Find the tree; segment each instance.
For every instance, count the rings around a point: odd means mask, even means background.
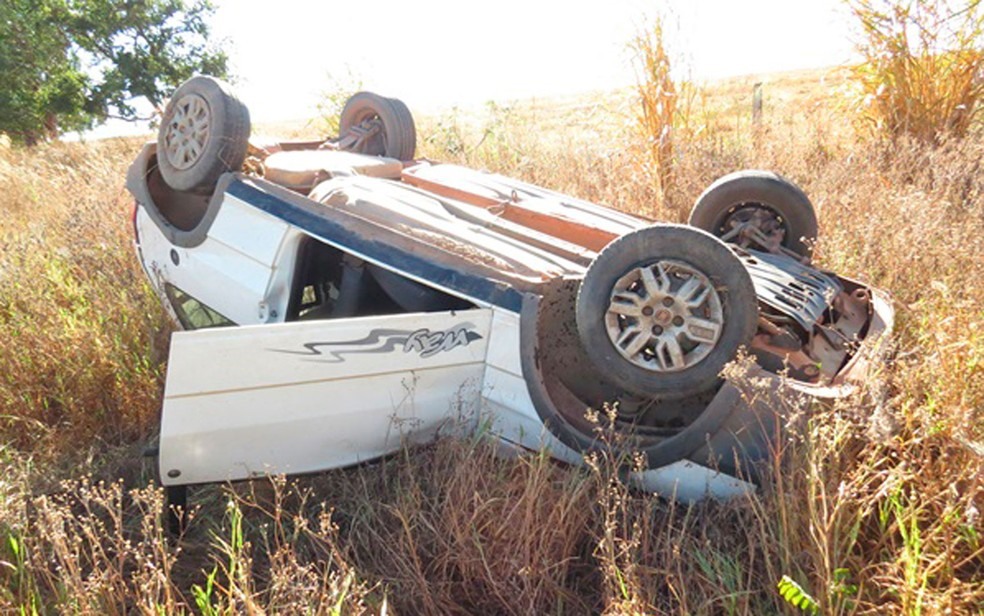
[[[142,97],[158,108],[172,88],[197,72],[226,77],[228,56],[210,41],[208,19],[215,11],[209,0],[2,0],[0,6],[0,131],[28,144],[56,136],[60,130],[83,130],[111,118],[140,119],[133,102]]]

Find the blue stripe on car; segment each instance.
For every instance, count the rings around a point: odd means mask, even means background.
[[[505,283],[478,276],[470,275],[455,269],[443,266],[391,245],[365,238],[342,224],[322,217],[298,205],[291,203],[236,179],[228,186],[227,193],[291,225],[310,233],[339,248],[353,252],[414,278],[427,281],[436,286],[456,292],[480,302],[497,306],[518,313],[522,305],[522,294]]]

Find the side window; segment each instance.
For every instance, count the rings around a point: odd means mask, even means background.
[[[399,274],[365,262],[354,256],[314,239],[307,239],[300,246],[288,311],[287,320],[310,320],[467,309],[473,307],[471,303],[409,279]]]
[[[184,329],[191,330],[215,327],[234,326],[235,323],[208,306],[172,285],[166,283],[165,292]]]
[[[305,239],[300,246],[294,278],[293,289],[286,320],[309,320],[331,318],[339,298],[344,256],[342,252],[327,245],[312,239]]]

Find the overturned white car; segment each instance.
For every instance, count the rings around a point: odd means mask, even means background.
[[[809,399],[828,400],[845,395],[865,374],[869,353],[890,330],[893,312],[883,293],[809,265],[809,249],[818,229],[812,204],[796,186],[769,172],[746,171],[726,176],[707,189],[694,206],[690,226],[656,223],[498,175],[414,158],[416,129],[403,103],[364,92],[352,97],[343,112],[339,139],[249,146],[249,112],[219,80],[197,76],[178,89],[166,110],[158,141],[146,146],[130,169],[127,185],[136,200],[134,228],[139,257],[153,285],[184,330],[172,338],[159,446],[161,480],[169,486],[244,479],[272,473],[304,473],[359,463],[392,453],[408,442],[428,442],[447,429],[481,425],[506,443],[577,463],[592,449],[615,446],[644,454],[649,469],[631,475],[642,486],[686,499],[740,492],[785,421],[775,395],[748,400],[720,372],[744,348],[756,362],[755,375]],[[601,439],[586,410],[615,407],[616,444]]]

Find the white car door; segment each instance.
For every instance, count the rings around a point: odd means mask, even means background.
[[[492,310],[476,309],[449,313],[424,313],[221,328],[176,333],[172,338],[164,400],[160,442],[160,471],[165,486],[242,479],[266,474],[301,473],[351,465],[397,451],[406,439],[418,443],[435,438],[440,430],[474,420],[480,400]]]

